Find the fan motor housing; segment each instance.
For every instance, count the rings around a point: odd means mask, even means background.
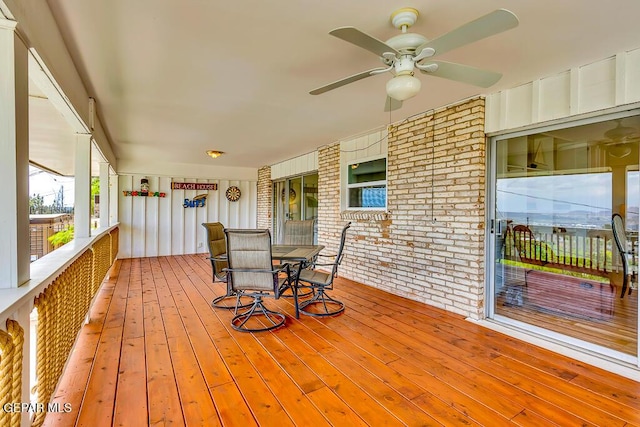
[[[416,48],[422,45],[428,41],[428,39],[420,34],[412,33],[404,33],[393,37],[389,39],[385,42],[388,46],[392,47],[399,52],[404,53],[411,53],[415,52]]]

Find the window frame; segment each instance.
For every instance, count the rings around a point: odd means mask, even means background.
[[[357,210],[378,211],[386,211],[388,204],[388,156],[383,155],[363,159],[353,160],[346,163],[344,175],[345,188],[344,207],[347,210],[353,211]],[[349,181],[349,171],[354,164],[362,164],[376,161],[381,159],[385,159],[385,166],[384,170],[385,180],[380,180],[363,182],[350,184]],[[381,186],[385,189],[384,206],[374,207],[366,207],[350,206],[350,199],[349,194],[351,189],[358,188],[371,187],[373,186]]]

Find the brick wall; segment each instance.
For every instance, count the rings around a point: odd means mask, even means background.
[[[354,218],[341,271],[342,276],[400,295],[476,319],[483,317],[484,291],[484,224],[485,166],[484,99],[475,99],[459,105],[418,115],[391,127],[388,143],[388,218],[383,220],[360,219],[356,216],[342,215],[340,221],[350,217]],[[319,163],[324,164],[322,155]]]
[[[340,239],[340,235],[343,225],[340,216],[340,142],[318,148],[318,242],[326,247],[325,251],[331,253],[337,251]]]
[[[272,224],[272,199],[273,187],[271,179],[271,166],[266,166],[258,169],[258,181],[257,185],[258,187],[257,191],[258,195],[257,206],[257,228],[269,228],[273,233]]]
[[[388,142],[388,213],[340,212],[340,143],[334,143],[318,148],[319,178],[318,241],[332,251],[337,249],[342,226],[348,220],[352,221],[345,248],[345,257],[340,270],[341,276],[400,295],[476,319],[483,317],[484,291],[484,242],[485,164],[484,99],[477,98],[458,105],[414,116],[390,127]],[[259,171],[259,224],[271,223],[271,188],[270,173],[264,168]],[[268,190],[269,199],[261,200]]]

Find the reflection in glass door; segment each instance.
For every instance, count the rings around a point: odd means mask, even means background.
[[[294,177],[283,181],[274,182],[273,205],[274,231],[277,241],[281,241],[282,237],[281,232],[284,226],[284,221],[289,220],[303,220],[317,219],[318,203],[318,175],[315,174]],[[313,234],[317,236],[317,232]]]
[[[566,341],[625,360],[637,363],[638,339],[637,247],[639,202],[638,145],[640,138],[640,116],[632,116],[577,126],[493,140],[492,220],[491,304],[488,316],[557,337]],[[611,219],[614,212],[624,216],[630,256],[630,268],[625,272],[613,238]],[[622,278],[626,273],[631,280],[632,292],[622,292]]]

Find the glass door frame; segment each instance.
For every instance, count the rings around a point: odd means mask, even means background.
[[[486,318],[495,322],[556,343],[564,347],[572,348],[589,353],[593,353],[635,366],[640,368],[640,314],[638,318],[638,346],[635,356],[610,349],[609,348],[545,329],[536,325],[516,320],[496,313],[495,304],[496,292],[496,266],[498,237],[502,234],[501,225],[496,211],[497,205],[496,189],[498,143],[503,140],[571,127],[591,124],[602,121],[619,119],[627,117],[640,115],[640,109],[629,109],[627,110],[572,120],[567,120],[544,126],[535,127],[531,126],[521,130],[495,135],[488,136],[486,150],[486,189],[485,196],[486,206],[485,217],[486,221],[485,256],[485,314]],[[637,254],[640,247],[638,243],[635,249]]]
[[[274,205],[272,208],[272,225],[275,239],[279,241],[281,237],[280,234],[280,223],[284,224],[284,220],[291,219],[306,219],[308,215],[306,211],[307,207],[304,199],[307,195],[305,191],[306,186],[305,179],[311,176],[318,176],[318,172],[312,172],[299,175],[290,176],[273,181],[272,184],[274,191]],[[295,214],[295,218],[290,211],[291,203],[289,203],[291,197],[297,197],[298,202],[294,204],[300,209]],[[295,180],[300,180],[300,185],[299,194],[292,192],[291,182]],[[279,198],[284,196],[285,198],[282,204],[282,212],[279,212],[276,208]],[[284,186],[281,191],[282,195],[277,193],[276,188],[279,184]],[[315,239],[317,239],[317,232],[314,232]],[[279,213],[283,214],[282,218],[277,215]]]

